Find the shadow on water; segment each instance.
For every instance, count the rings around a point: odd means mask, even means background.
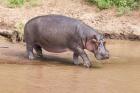
[[[36,58],[35,60],[49,64],[56,65],[60,65],[71,66],[75,66],[84,67],[82,63],[78,65],[76,65],[74,64],[72,59],[68,58],[64,58],[57,56],[48,55],[46,56],[45,56],[41,58]],[[94,64],[96,63],[92,64],[91,68],[102,68],[102,66],[98,64]]]
[[[15,49],[15,46],[13,45],[14,46],[10,46],[8,50],[6,49],[2,50],[1,54],[9,58],[1,58],[4,60],[1,60],[1,64],[5,63],[8,64],[21,64],[25,65],[23,64],[30,65],[49,65],[58,66],[56,65],[62,66],[60,65],[67,66],[82,67],[84,67],[82,63],[82,61],[82,59],[78,58],[81,60],[79,60],[81,63],[80,65],[75,65],[73,64],[72,53],[70,52],[55,54],[46,52],[42,53],[45,55],[41,58],[35,58],[35,60],[28,60],[28,58],[26,54],[27,54],[24,46],[21,46],[17,45]],[[103,66],[101,62],[101,64],[97,62],[93,61],[93,60],[91,60],[92,66],[91,68],[102,68]],[[92,57],[93,55],[88,54],[88,56],[91,56],[91,59],[93,59]],[[11,52],[8,51],[13,51]]]
[[[84,67],[82,63],[78,65],[75,65],[73,62],[72,55],[63,56],[62,58],[62,55],[64,54],[60,54],[56,56],[52,54],[47,55],[45,54],[44,53],[43,57],[39,58],[40,57],[35,57],[35,59],[33,60],[29,60],[25,52],[18,52],[14,53],[8,53],[10,54],[4,53],[4,55],[11,57],[18,57],[18,59],[14,60],[16,59],[11,60],[7,59],[2,60],[2,58],[0,63],[3,64],[15,64],[30,65],[47,65],[58,66],[56,65],[63,66],[71,66],[80,67]],[[96,63],[92,63],[91,69],[92,68],[102,68],[102,66]],[[82,62],[82,58],[81,60],[78,61]]]

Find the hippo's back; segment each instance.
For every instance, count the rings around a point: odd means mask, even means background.
[[[76,19],[60,15],[48,15],[44,16],[39,16],[32,19],[27,22],[25,26],[25,33],[29,31],[31,31],[28,33],[37,33],[37,32],[45,34],[42,32],[55,34],[58,33],[56,34],[63,33],[70,33],[76,30],[76,27],[82,23],[82,22]]]
[[[77,31],[77,26],[83,24],[82,22],[73,18],[68,17],[59,15],[48,15],[46,16],[42,16],[36,17],[28,21],[25,26],[25,41],[28,42],[32,42],[36,43],[40,45],[46,46],[46,45],[51,47],[53,46],[60,47],[58,46],[65,47],[69,47],[67,46],[71,43],[69,42],[79,42],[79,40],[81,40],[79,33],[78,29]]]
[[[63,28],[65,26],[75,26],[81,23],[82,23],[82,22],[76,19],[64,16],[60,15],[54,15],[50,14],[52,15],[40,16],[33,18],[26,23],[26,25],[36,25],[37,27],[37,25],[41,27],[42,26],[47,26],[51,27],[51,26],[55,27],[58,26],[62,26],[63,24]]]

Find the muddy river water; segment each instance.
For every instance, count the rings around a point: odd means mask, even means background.
[[[10,46],[10,47],[6,49],[0,49],[0,56],[1,54],[0,61],[0,93],[140,93],[140,42],[138,41],[127,41],[109,40],[107,44],[107,48],[109,49],[111,56],[109,60],[101,61],[95,60],[95,59],[91,53],[88,53],[90,57],[90,59],[93,63],[93,67],[89,69],[86,68],[81,65],[82,66],[76,66],[72,64],[72,53],[70,52],[63,53],[59,54],[45,53],[46,58],[42,59],[38,59],[34,61],[28,61],[25,55],[25,46],[18,45],[12,44],[6,44]]]

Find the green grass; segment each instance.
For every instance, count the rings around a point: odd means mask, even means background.
[[[29,7],[33,7],[41,5],[42,0],[29,0],[24,4]]]
[[[25,1],[26,0],[8,0],[8,6],[11,7],[19,7],[23,5],[24,5]]]
[[[140,7],[140,0],[88,0],[89,3],[94,4],[98,6],[98,8],[102,10],[103,9],[107,9],[113,7],[117,7],[118,13],[121,14],[125,13],[132,10],[137,9]]]
[[[16,29],[13,29],[19,33],[19,39],[22,40],[23,40],[24,31],[24,27],[25,25],[22,21],[18,21],[15,25],[14,28]]]
[[[22,7],[22,6],[26,6],[30,7],[31,5],[31,7],[38,6],[40,4],[41,0],[7,0],[7,6],[11,8]]]

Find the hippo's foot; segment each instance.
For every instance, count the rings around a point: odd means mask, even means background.
[[[29,60],[34,60],[36,58],[33,56],[29,56]]]
[[[91,63],[89,62],[84,62],[84,66],[88,68],[92,67],[91,66]]]
[[[73,61],[75,65],[80,65],[80,62],[78,61]]]
[[[30,52],[29,52],[28,56],[29,60],[31,60],[35,59],[34,54]]]

